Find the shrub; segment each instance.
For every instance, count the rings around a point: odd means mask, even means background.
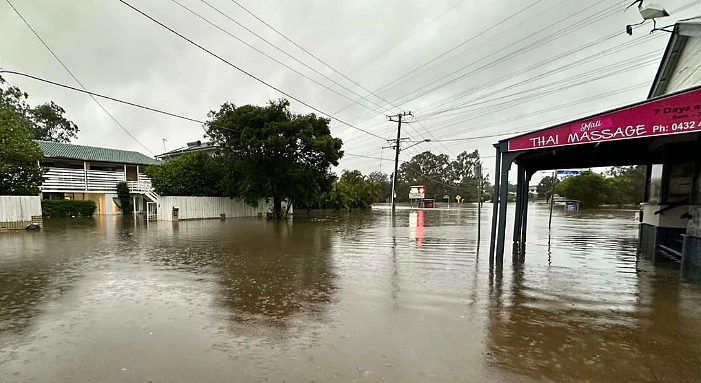
[[[76,216],[89,217],[93,215],[97,208],[96,203],[91,200],[42,200],[42,215],[45,217],[67,217]]]
[[[131,204],[131,200],[129,188],[127,183],[123,181],[124,182],[119,182],[116,186],[118,197],[120,201],[121,207],[123,214],[127,215],[132,213],[133,209]]]

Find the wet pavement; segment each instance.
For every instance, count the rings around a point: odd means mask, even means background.
[[[503,271],[490,269],[488,255],[489,205],[483,210],[481,252],[476,241],[476,208],[418,212],[400,209],[393,219],[386,209],[350,214],[320,213],[288,223],[254,219],[151,223],[111,217],[46,221],[46,229],[37,233],[0,233],[0,382],[701,382],[701,286],[680,281],[675,267],[653,267],[647,260],[635,258],[637,230],[633,211],[598,211],[569,214],[557,210],[550,236],[547,229],[547,206],[533,205],[530,213],[526,264],[515,268],[507,254]]]

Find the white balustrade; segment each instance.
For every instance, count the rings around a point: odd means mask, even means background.
[[[121,171],[107,171],[57,168],[50,167],[44,177],[44,181],[41,188],[42,192],[116,192],[116,184],[125,180],[125,174]],[[137,194],[145,194],[154,201],[158,196],[154,193],[150,179],[146,175],[138,174],[138,181],[127,181],[130,192]]]
[[[71,191],[75,190],[82,191],[86,190],[86,185],[85,170],[80,169],[49,168],[48,172],[44,176],[44,181],[41,187],[42,191],[48,192],[53,191]]]

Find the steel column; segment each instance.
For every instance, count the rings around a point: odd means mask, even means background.
[[[493,207],[492,226],[491,230],[490,247],[490,265],[494,262],[496,243],[497,230],[498,214],[499,202],[500,180],[501,158],[501,151],[499,145],[494,145],[496,150],[496,159],[494,175],[494,187],[492,199]]]
[[[500,192],[499,217],[497,237],[496,248],[496,258],[497,264],[503,264],[503,260],[505,241],[507,219],[508,191],[508,185],[509,173],[512,163],[515,158],[515,153],[506,152],[502,154],[502,160],[500,186]]]

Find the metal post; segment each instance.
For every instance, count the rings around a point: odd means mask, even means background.
[[[554,203],[554,192],[557,179],[557,171],[556,169],[553,173],[552,183],[551,190],[550,198],[549,215],[549,223],[548,227],[550,231],[551,230],[552,222],[552,218]]]
[[[478,188],[477,186],[478,196],[478,212],[477,223],[478,221],[477,228],[477,245],[478,249],[481,239],[481,214],[482,200],[481,202],[482,196],[482,167],[481,163],[478,163],[477,168]]]
[[[523,201],[524,193],[523,194],[524,180],[523,167],[520,165],[518,165],[517,178],[517,190],[515,216],[514,221],[513,244],[513,253],[515,257],[518,254],[520,246],[522,218]]]
[[[499,221],[496,246],[496,260],[498,265],[503,264],[504,247],[505,243],[507,210],[508,200],[508,181],[510,168],[515,157],[514,153],[505,152],[502,156],[501,178],[500,185]]]
[[[494,260],[496,243],[497,230],[498,216],[499,202],[499,198],[501,159],[501,151],[499,146],[495,144],[496,154],[496,160],[494,176],[494,187],[492,199],[493,207],[492,226],[491,230],[490,247],[490,264],[492,264]]]
[[[528,210],[529,206],[529,200],[530,192],[526,196],[526,201],[523,210],[523,221],[521,233],[521,240],[520,259],[519,257],[520,262],[524,262],[525,260],[526,243],[527,235]],[[526,174],[526,186],[530,183],[533,174],[525,169],[524,171]]]

